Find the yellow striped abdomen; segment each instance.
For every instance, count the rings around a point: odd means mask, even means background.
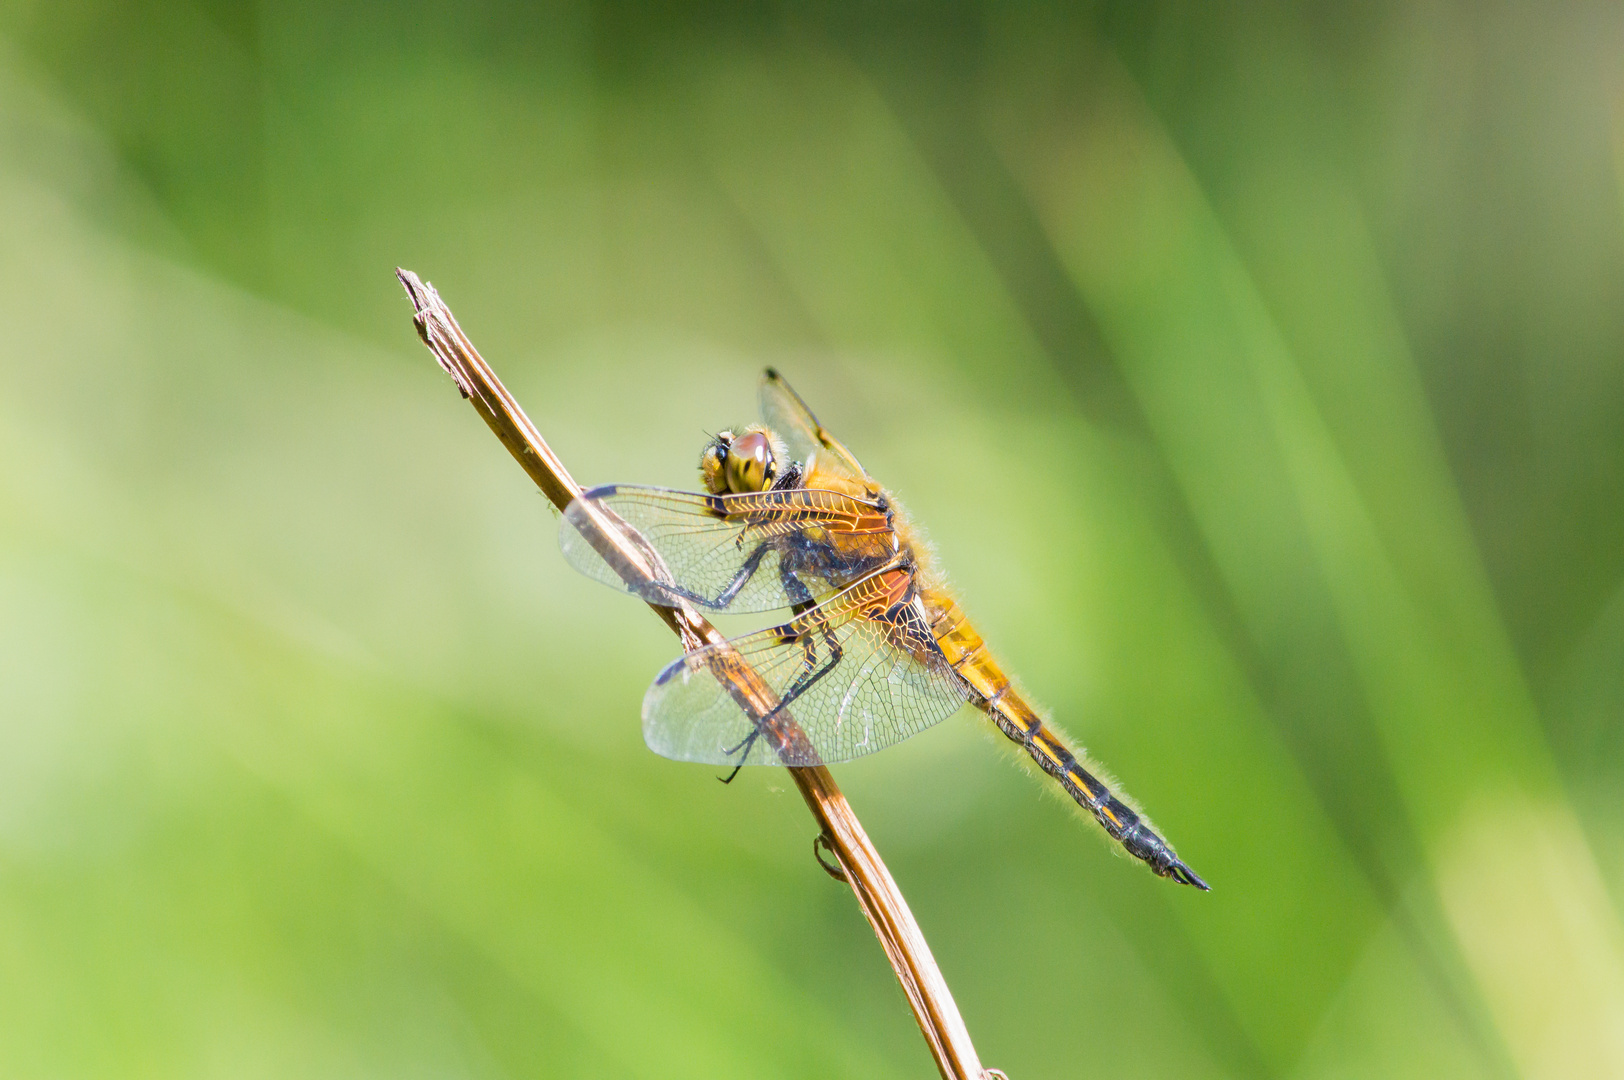
[[[947,660],[972,691],[971,702],[984,711],[1003,734],[1023,748],[1043,771],[1058,781],[1078,804],[1087,809],[1128,853],[1145,862],[1157,874],[1207,891],[1208,885],[1177,857],[1172,848],[1132,809],[1084,767],[1082,761],[1012,684],[955,601],[940,590],[927,590],[924,595],[934,637]]]

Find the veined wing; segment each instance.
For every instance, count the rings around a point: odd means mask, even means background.
[[[809,466],[815,454],[819,465],[845,473],[855,479],[867,479],[867,473],[851,452],[825,429],[793,388],[773,368],[767,368],[762,378],[759,393],[759,403],[763,421],[767,427],[784,440],[792,459]]]
[[[709,495],[648,487],[610,485],[589,490],[567,507],[560,528],[560,545],[568,561],[587,576],[633,593],[652,603],[674,605],[679,599],[713,610],[761,612],[807,602],[872,571],[893,557],[891,520],[882,505],[829,490],[798,488],[743,494]],[[601,528],[623,527],[653,569],[651,575],[625,565],[617,554],[607,559],[591,541]]]
[[[649,747],[666,758],[723,765],[759,764],[806,765],[846,761],[883,749],[941,721],[962,706],[968,692],[934,642],[922,606],[911,592],[912,572],[894,567],[880,570],[784,624],[685,654],[662,671],[648,690],[643,707],[644,736]],[[741,707],[729,673],[743,662],[754,671],[772,692],[771,711],[758,722]],[[800,730],[801,739],[774,738],[791,723]]]

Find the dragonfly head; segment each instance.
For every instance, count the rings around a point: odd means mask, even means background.
[[[785,458],[784,447],[768,430],[753,424],[741,434],[725,431],[719,433],[702,454],[700,464],[701,477],[707,491],[713,494],[737,494],[766,491],[771,487]]]

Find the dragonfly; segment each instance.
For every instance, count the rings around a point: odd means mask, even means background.
[[[1015,743],[1125,850],[1159,876],[1206,891],[1210,888],[1125,798],[1100,778],[1100,770],[1072,745],[1006,674],[947,587],[903,508],[824,427],[783,377],[769,367],[760,381],[761,423],[713,435],[699,458],[702,493],[617,483],[586,490],[565,509],[560,526],[560,546],[570,564],[588,576],[656,604],[738,614],[788,610],[790,620],[743,636],[694,648],[661,670],[646,693],[642,714],[645,741],[654,752],[671,759],[733,767],[730,778],[745,765],[809,766],[847,761],[884,749],[934,725],[970,703]],[[736,687],[738,672],[746,665],[771,692],[770,708],[747,708]],[[605,529],[621,530],[637,556],[634,563],[601,540]]]

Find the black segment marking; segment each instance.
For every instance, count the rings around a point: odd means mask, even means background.
[[[1109,787],[1082,767],[1075,755],[1039,720],[1024,730],[1016,718],[1008,712],[993,707],[1011,688],[1007,685],[984,704],[1007,737],[1021,745],[1044,771],[1056,776],[1078,804],[1090,811],[1107,833],[1131,855],[1147,864],[1154,874],[1206,891],[1211,889],[1137,813],[1111,792]],[[1042,744],[1053,750],[1064,764],[1058,769],[1039,745],[1041,731]]]

